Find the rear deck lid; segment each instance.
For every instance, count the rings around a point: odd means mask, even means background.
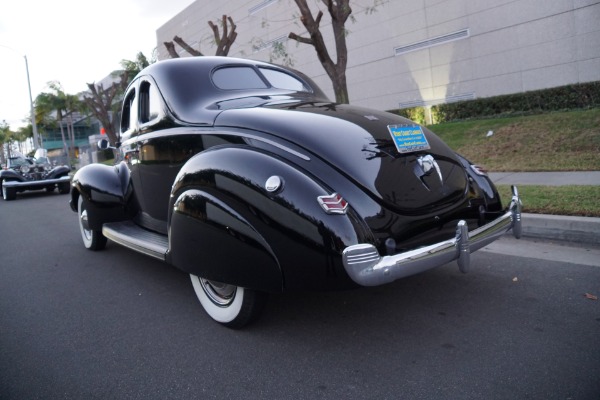
[[[263,107],[259,108],[227,110],[220,114],[215,125],[236,126],[265,131],[295,143],[326,162],[367,191],[385,207],[407,214],[429,213],[458,201],[466,195],[467,177],[463,167],[453,151],[434,134],[425,128],[397,115],[348,105],[306,103]]]

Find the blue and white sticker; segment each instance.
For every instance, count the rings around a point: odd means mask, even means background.
[[[407,153],[430,149],[430,146],[426,138],[421,126],[414,124],[410,125],[388,125],[388,129],[393,139],[395,145],[399,153]]]

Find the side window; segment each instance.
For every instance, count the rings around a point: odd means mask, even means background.
[[[126,132],[134,126],[137,118],[137,110],[135,102],[135,89],[132,89],[127,95],[123,103],[122,115],[121,116],[121,133]]]
[[[140,86],[139,99],[139,114],[141,124],[146,123],[155,119],[160,115],[161,104],[160,95],[156,87],[148,81],[144,81]]]

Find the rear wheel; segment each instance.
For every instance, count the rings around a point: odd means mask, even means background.
[[[211,318],[225,326],[235,329],[239,329],[250,323],[259,317],[266,302],[267,295],[265,293],[239,287],[209,280],[190,274],[191,280],[196,294],[200,302],[205,310]]]
[[[78,208],[79,224],[81,234],[84,245],[87,249],[95,251],[101,250],[105,247],[107,242],[107,238],[98,230],[94,230],[89,227],[88,220],[88,211],[85,206],[82,196],[79,196],[78,204]]]

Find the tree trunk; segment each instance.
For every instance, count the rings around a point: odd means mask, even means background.
[[[69,147],[66,140],[65,139],[64,130],[62,120],[62,116],[59,111],[59,113],[57,116],[58,121],[60,128],[63,145],[66,153],[67,160],[67,164],[71,169],[71,163]]]
[[[347,86],[346,77],[347,59],[348,61],[346,38],[345,23],[352,12],[349,4],[349,0],[339,0],[334,3],[334,0],[322,0],[327,7],[332,20],[332,27],[334,34],[337,61],[335,63],[330,56],[326,45],[320,30],[320,24],[323,14],[320,10],[316,18],[314,18],[306,0],[294,0],[300,10],[301,16],[301,21],[309,34],[310,38],[302,37],[294,33],[290,33],[288,37],[301,43],[312,45],[315,49],[319,60],[331,80],[336,98],[336,102],[341,103],[349,103],[349,96]]]

